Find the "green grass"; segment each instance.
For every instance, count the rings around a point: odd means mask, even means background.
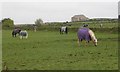
[[[2,42],[3,48],[3,62],[4,62],[8,63],[5,65],[11,70],[113,70],[118,69],[118,34],[103,33],[97,32],[99,33],[95,33],[97,38],[98,38],[98,45],[96,48],[92,43],[92,42],[87,46],[85,46],[84,41],[82,43],[80,47],[78,46],[77,41],[77,36],[75,32],[71,32],[67,35],[63,34],[64,35],[60,35],[59,32],[43,31],[31,32],[33,31],[28,31],[29,35],[28,39],[26,39],[20,40],[19,37],[15,38],[11,37],[11,31],[9,30],[3,30],[3,44]]]

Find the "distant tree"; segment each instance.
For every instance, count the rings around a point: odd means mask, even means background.
[[[39,18],[40,19],[36,19],[35,24],[35,25],[39,26],[43,24],[43,20]]]
[[[4,18],[2,21],[2,26],[5,27],[13,27],[14,25],[14,21],[12,19],[8,18]]]

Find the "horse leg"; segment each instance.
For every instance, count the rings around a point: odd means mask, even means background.
[[[25,37],[27,40],[28,36],[28,35],[26,35]]]
[[[59,31],[61,35],[61,30],[59,30]]]
[[[86,41],[85,45],[88,46],[89,42],[90,41]]]
[[[14,37],[14,35],[11,36]]]
[[[15,35],[16,34],[12,33],[12,37],[15,37]]]
[[[60,34],[62,34],[62,30],[60,28]]]
[[[28,37],[29,36],[25,36],[26,40]]]
[[[15,32],[14,37],[16,37],[16,33]]]
[[[68,31],[66,31],[66,34],[68,34]]]
[[[78,38],[77,44],[78,42],[78,46],[80,46],[80,40]]]
[[[20,39],[22,39],[22,36],[20,36]]]

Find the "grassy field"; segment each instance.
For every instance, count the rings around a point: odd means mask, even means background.
[[[28,31],[29,35],[28,39],[26,39],[20,40],[19,37],[15,38],[11,37],[11,31],[9,30],[3,30],[3,35],[2,40],[3,38],[2,47],[3,57],[2,59],[3,63],[6,62],[6,66],[7,66],[9,70],[113,70],[118,69],[118,34],[112,33],[103,33],[97,32],[95,33],[98,40],[98,46],[96,47],[91,43],[87,46],[85,46],[85,42],[82,42],[82,45],[79,47],[77,43],[77,37],[76,32],[69,32],[69,34],[67,36],[66,34],[60,35],[59,32],[55,31],[56,32],[48,31],[39,31],[35,32],[31,31]]]

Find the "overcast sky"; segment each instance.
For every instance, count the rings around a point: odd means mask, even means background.
[[[118,3],[118,15],[120,15],[120,0]]]
[[[1,19],[6,18],[10,18],[14,20],[15,24],[22,23],[29,24],[34,23],[35,20],[39,18],[40,18],[45,22],[56,22],[71,21],[71,17],[75,15],[83,14],[89,18],[117,18],[118,16],[118,2],[2,2],[1,13],[2,11],[2,16],[0,16]]]

